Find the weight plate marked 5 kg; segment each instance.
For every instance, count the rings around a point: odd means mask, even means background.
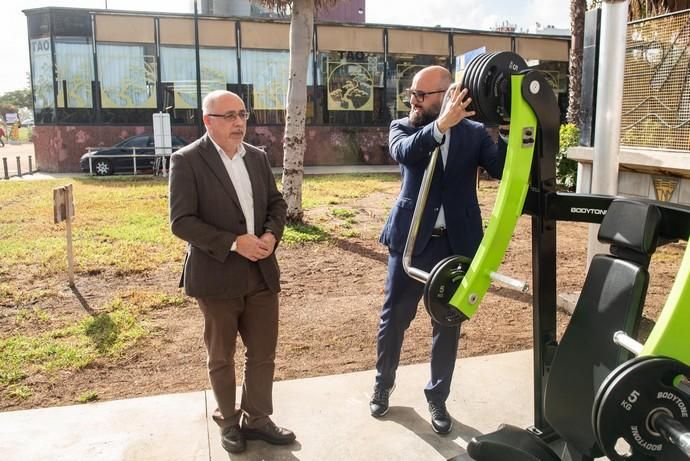
[[[433,320],[439,324],[445,326],[459,326],[463,321],[469,319],[463,313],[448,303],[462,281],[471,262],[469,258],[455,255],[447,257],[436,264],[430,273],[429,278],[424,286],[424,304],[427,311]]]
[[[674,379],[681,375],[690,376],[690,368],[677,360],[663,357],[651,357],[647,356],[634,359],[621,365],[609,375],[602,385],[595,400],[593,419],[594,427],[600,445],[605,454],[613,461],[643,461],[661,459],[668,461],[688,460],[686,456],[676,447],[664,439],[653,426],[650,416],[653,412],[663,411],[685,426],[690,428],[690,418],[687,411],[690,405],[688,396],[674,386]],[[619,453],[616,449],[616,445],[621,438],[630,446],[630,453]]]

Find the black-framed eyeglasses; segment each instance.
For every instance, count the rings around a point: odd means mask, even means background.
[[[218,117],[222,118],[226,121],[230,122],[234,122],[238,117],[241,119],[246,121],[250,117],[250,112],[243,110],[238,112],[234,111],[230,111],[223,114],[206,114],[207,116],[212,117]]]
[[[428,92],[413,90],[408,88],[404,90],[407,98],[411,98],[413,95],[419,102],[423,102],[425,97],[428,95],[431,95],[440,93],[444,93],[447,91],[445,90],[440,90]]]

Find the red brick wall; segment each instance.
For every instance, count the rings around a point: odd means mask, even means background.
[[[135,135],[151,131],[151,126],[80,126],[40,125],[33,128],[33,135],[37,168],[46,172],[79,172],[79,160],[89,147],[111,146],[123,139]],[[313,126],[306,129],[306,139],[305,166],[327,165],[394,164],[388,154],[388,127],[351,127]],[[259,126],[249,127],[246,139],[249,143],[265,147],[272,165],[277,166],[282,164],[283,153],[282,144],[283,126]],[[198,137],[196,126],[175,126],[172,133],[191,142]]]

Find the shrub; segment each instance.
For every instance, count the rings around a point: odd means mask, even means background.
[[[579,130],[574,124],[565,124],[560,127],[560,144],[556,159],[556,170],[557,184],[561,187],[568,190],[573,191],[575,188],[577,176],[577,162],[565,156],[568,149],[570,147],[579,145]]]

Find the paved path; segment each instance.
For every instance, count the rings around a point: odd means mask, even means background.
[[[298,441],[289,447],[275,447],[260,441],[249,441],[246,453],[230,456],[220,447],[219,432],[209,415],[216,406],[211,391],[202,391],[60,407],[0,413],[0,452],[3,461],[165,461],[188,460],[198,461],[241,460],[310,461],[333,460],[363,461],[382,460],[469,460],[464,449],[473,436],[492,431],[503,421],[524,427],[532,424],[532,350],[512,353],[464,359],[457,361],[452,392],[447,404],[454,421],[453,433],[441,437],[431,430],[423,389],[428,377],[428,363],[401,367],[398,374],[397,387],[391,398],[391,410],[382,420],[369,416],[368,403],[374,379],[373,371],[278,382],[274,386],[275,422],[295,430]]]

